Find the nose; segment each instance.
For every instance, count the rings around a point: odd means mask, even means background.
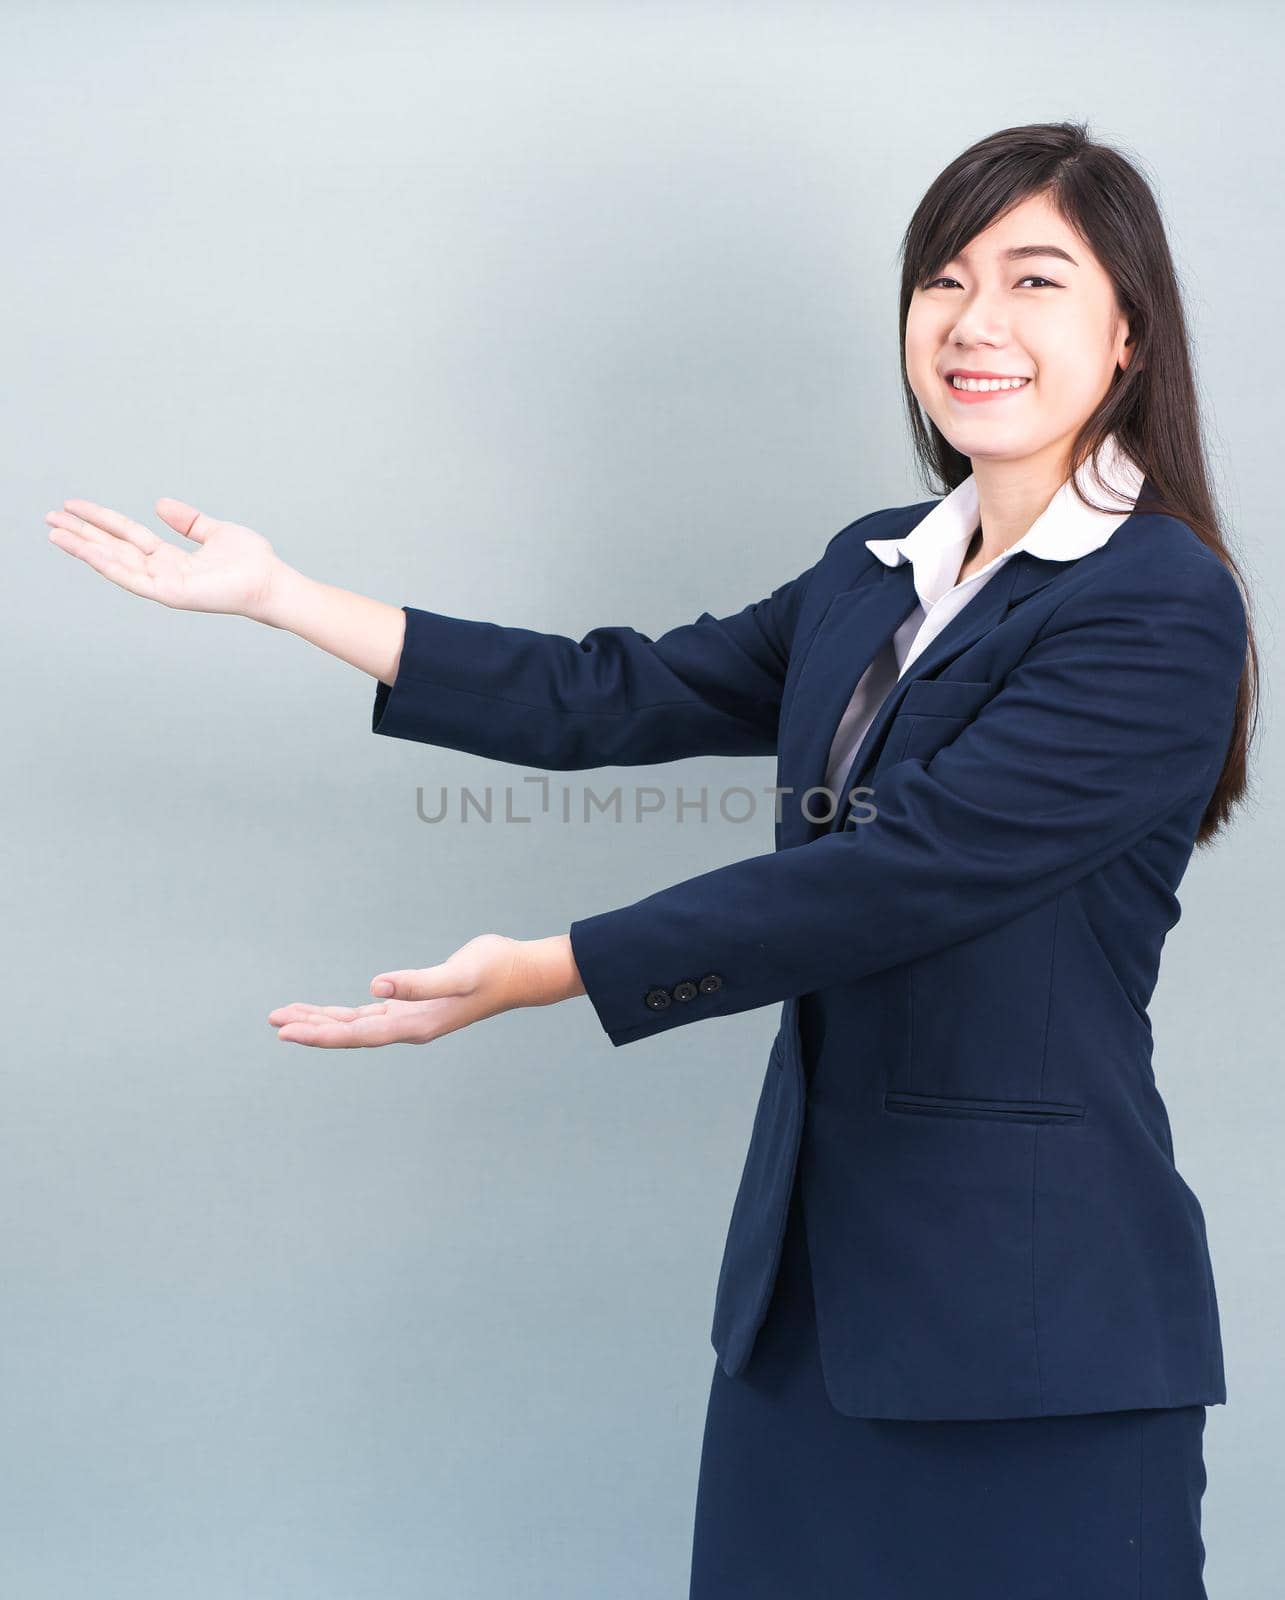
[[[1007,315],[998,297],[979,292],[966,301],[960,308],[948,342],[960,361],[964,360],[973,347],[983,347],[989,351],[1005,347],[1009,341]]]

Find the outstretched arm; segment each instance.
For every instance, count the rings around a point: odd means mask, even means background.
[[[817,563],[761,600],[721,619],[706,612],[654,639],[626,625],[596,627],[579,639],[389,604],[308,578],[281,560],[264,537],[248,527],[215,519],[187,503],[167,498],[156,501],[156,511],[190,546],[174,545],[139,522],[85,500],[70,500],[48,516],[51,541],[131,593],[177,608],[236,614],[292,633],[376,678],[372,731],[551,770],[654,763],[702,754],[752,755],[775,751],[782,695],[801,606]]]

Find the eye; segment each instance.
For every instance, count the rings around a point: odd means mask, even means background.
[[[1028,275],[1019,281],[1023,283],[1032,282],[1051,287],[1059,287],[1055,283],[1037,275]],[[942,276],[932,280],[923,285],[923,289],[930,289],[941,283],[958,283],[952,278]]]

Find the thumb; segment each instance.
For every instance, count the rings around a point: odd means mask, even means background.
[[[437,998],[456,993],[459,985],[447,982],[445,964],[425,968],[387,972],[377,975],[370,984],[370,992],[380,998],[393,998],[405,1000],[423,1000]]]
[[[208,534],[218,525],[216,520],[208,516],[189,504],[170,497],[162,497],[154,502],[158,516],[174,530],[197,543],[203,543]]]

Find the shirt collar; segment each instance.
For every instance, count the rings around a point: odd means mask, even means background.
[[[1042,559],[1061,561],[1076,559],[1103,545],[1132,512],[1145,476],[1112,432],[1096,454],[1099,483],[1092,458],[1081,465],[1076,479],[1089,497],[1116,503],[1120,509],[1104,512],[1088,508],[1079,501],[1069,478],[1060,486],[1045,509],[1021,538],[958,586],[963,589],[1024,549]],[[975,476],[971,474],[935,505],[907,535],[897,539],[866,539],[866,547],[890,568],[908,560],[914,564],[914,583],[925,611],[955,586],[960,564],[978,524],[978,497]]]

